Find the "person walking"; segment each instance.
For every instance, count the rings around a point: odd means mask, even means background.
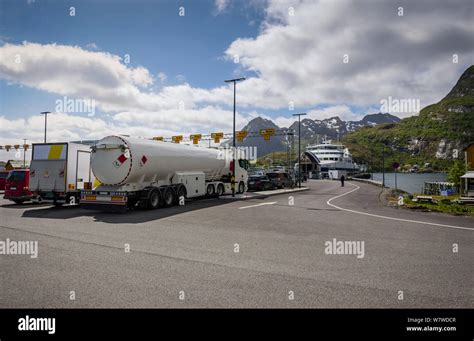
[[[341,187],[344,187],[344,184],[345,178],[343,174],[340,179],[341,183]]]

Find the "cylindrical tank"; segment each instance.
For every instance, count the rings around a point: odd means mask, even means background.
[[[203,172],[209,177],[229,174],[229,159],[223,151],[213,149],[145,139],[134,138],[123,136],[109,136],[98,141],[92,150],[91,163],[92,171],[99,181],[106,185],[119,185],[141,181],[164,180],[176,172]]]

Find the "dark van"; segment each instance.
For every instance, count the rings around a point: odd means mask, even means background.
[[[29,169],[19,169],[10,171],[8,175],[6,180],[4,198],[12,201],[18,204],[34,199],[35,195],[29,190]]]
[[[274,187],[278,188],[282,188],[287,187],[292,188],[294,187],[294,183],[292,179],[288,173],[284,172],[268,172],[270,173],[266,173],[266,174],[273,184]]]

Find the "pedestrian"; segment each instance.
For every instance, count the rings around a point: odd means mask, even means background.
[[[340,179],[341,183],[341,187],[344,187],[344,184],[345,178],[343,174]]]

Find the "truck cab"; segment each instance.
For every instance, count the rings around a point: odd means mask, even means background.
[[[34,199],[35,197],[34,193],[29,190],[29,169],[18,169],[10,171],[7,177],[5,187],[5,191],[4,198],[12,201],[18,204]]]

